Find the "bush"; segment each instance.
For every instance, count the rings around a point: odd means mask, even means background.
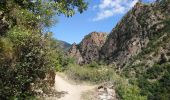
[[[87,65],[88,67],[97,68],[99,65],[94,61],[91,62],[91,63]]]
[[[141,89],[135,84],[137,82],[133,79],[129,80],[130,79],[126,79],[125,77],[120,76],[115,73],[113,74],[112,75],[112,80],[114,81],[114,85],[117,93],[120,99],[123,100],[147,100],[147,97],[140,94],[141,93]],[[129,84],[132,83],[134,84]]]
[[[66,71],[66,72],[68,76],[69,77],[75,80],[79,80],[88,81],[96,83],[98,83],[110,81],[114,83],[114,86],[120,98],[120,99],[127,100],[145,100],[148,98],[145,96],[143,96],[140,94],[141,92],[140,88],[136,85],[129,84],[129,83],[128,79],[126,79],[118,75],[117,74],[114,70],[114,69],[108,66],[101,66],[103,65],[93,68],[94,67],[85,66],[81,66],[73,64],[71,65],[70,65]]]
[[[169,67],[170,69],[170,65],[169,63],[165,63],[160,65],[158,64],[156,64],[152,66],[152,67],[146,70],[146,72],[141,73],[141,76],[140,74],[137,80],[138,83],[135,85],[138,85],[141,90],[140,94],[147,96],[147,99],[152,100],[168,100],[169,97],[170,99],[170,95],[168,94],[170,91],[170,83],[169,85],[170,80],[170,76],[169,72],[170,74]]]
[[[67,75],[72,78],[72,79],[77,80],[89,81],[97,83],[102,82],[108,81],[112,79],[111,78],[113,73],[113,71],[106,68],[102,68],[100,67],[96,68],[85,66],[81,66],[73,64],[71,65],[70,65],[66,71]]]
[[[0,98],[3,99],[20,98],[25,98],[28,96],[33,96],[33,92],[31,88],[31,83],[35,83],[39,80],[45,79],[46,73],[54,69],[56,56],[55,58],[55,54],[50,47],[50,45],[49,40],[45,37],[40,36],[40,34],[36,34],[35,31],[33,32],[30,30],[28,30],[23,27],[15,27],[9,31],[7,35],[7,37],[1,39],[0,44],[0,57],[1,55],[0,68]]]
[[[138,86],[132,85],[122,85],[118,87],[117,90],[117,91],[119,95],[122,100],[147,100],[146,96],[141,96],[140,94],[140,90]]]
[[[1,31],[0,36],[0,99],[4,100],[13,99],[18,99],[22,100],[27,99],[31,99],[34,97],[31,84],[32,83],[37,84],[35,83],[43,82],[45,83],[43,79],[48,76],[47,80],[55,77],[54,68],[59,71],[62,65],[63,60],[61,56],[60,51],[56,51],[59,50],[53,47],[57,43],[55,42],[53,43],[52,39],[48,34],[44,33],[48,27],[54,24],[55,20],[54,16],[57,15],[63,14],[69,17],[75,14],[75,8],[77,8],[76,12],[77,11],[81,13],[87,8],[87,3],[82,0],[71,2],[63,1],[59,1],[51,2],[51,0],[36,0],[36,2],[29,0],[0,0],[0,23],[2,24],[0,28]]]

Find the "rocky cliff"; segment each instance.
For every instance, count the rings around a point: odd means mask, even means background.
[[[170,17],[169,15],[170,13],[170,6],[169,4],[161,3],[147,4],[137,3],[132,10],[130,10],[111,32],[106,42],[103,46],[101,52],[101,59],[103,59],[107,62],[109,63],[113,63],[120,68],[121,67],[126,65],[127,64],[128,64],[132,57],[136,56],[138,54],[145,48],[149,45],[148,44],[154,37],[159,36],[160,31],[161,31],[164,29],[165,25],[163,22]]]
[[[124,89],[128,91],[127,98],[122,96],[121,95],[120,90],[122,93],[121,89],[115,92],[120,93],[120,99],[137,100],[136,97],[140,97],[141,100],[142,98],[140,95],[144,96],[144,100],[169,100],[170,96],[170,55],[170,0],[157,0],[157,3],[147,4],[137,3],[132,10],[129,11],[111,32],[107,37],[106,41],[103,41],[99,49],[94,48],[93,43],[88,44],[89,39],[91,40],[89,37],[84,39],[79,45],[75,45],[76,50],[81,54],[81,58],[87,62],[95,60],[100,61],[101,60],[109,64],[114,64],[114,67],[117,73],[126,78],[128,83],[127,88]],[[131,92],[131,88],[129,88],[131,85],[134,86]],[[134,94],[130,95],[133,90]],[[131,96],[135,97],[132,99],[128,97],[132,97]],[[97,53],[94,51],[98,50]],[[122,82],[126,82],[125,80]],[[91,58],[90,59],[85,58]]]
[[[83,40],[77,45],[74,43],[70,49],[67,54],[72,57],[75,58],[78,64],[87,64],[93,61],[98,61],[100,53],[101,48],[105,42],[107,35],[106,33],[98,32],[93,32],[89,34],[90,35],[85,36]]]
[[[75,60],[77,64],[81,64],[83,61],[83,59],[78,47],[79,46],[75,43],[73,43],[71,47],[67,53],[67,55],[75,59]]]
[[[116,26],[115,29],[114,27],[106,40],[106,34],[93,32],[85,37],[80,44],[76,45],[74,44],[68,53],[72,55],[72,57],[78,58],[77,59],[77,61],[86,64],[91,62],[92,61],[99,61],[101,60],[109,64],[114,64],[116,65],[118,69],[129,64],[135,56],[142,52],[145,48],[147,48],[149,43],[154,39],[165,34],[161,32],[166,29],[165,28],[166,26],[165,21],[169,19],[170,17],[170,4],[168,0],[163,0],[160,2],[158,2],[150,4],[144,4],[140,2],[137,3],[122,19]]]

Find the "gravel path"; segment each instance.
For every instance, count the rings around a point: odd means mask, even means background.
[[[55,79],[55,89],[59,92],[61,92],[65,94],[66,95],[62,95],[64,96],[56,100],[81,100],[81,95],[82,93],[87,91],[90,90],[94,89],[95,87],[96,86],[92,86],[81,84],[78,85],[72,84],[68,81],[62,77],[60,75],[56,74]]]

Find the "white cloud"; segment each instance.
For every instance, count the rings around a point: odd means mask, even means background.
[[[135,5],[138,1],[139,0],[135,0],[131,2],[129,7],[131,8],[135,6]]]
[[[99,5],[96,6],[95,4],[95,8],[97,11],[97,8],[99,12],[97,14],[95,18],[93,18],[93,21],[97,21],[111,17],[117,14],[121,14],[125,13],[131,8],[139,1],[137,0],[101,0]]]

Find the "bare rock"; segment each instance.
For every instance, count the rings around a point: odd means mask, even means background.
[[[97,96],[98,100],[118,100],[116,93],[114,88],[113,83],[105,83],[103,84],[99,86],[98,85],[97,92]]]
[[[98,32],[93,32],[89,34],[90,35],[85,36],[83,40],[82,40],[80,44],[76,45],[75,42],[70,49],[67,54],[70,56],[75,58],[77,63],[80,64],[87,64],[92,62],[93,61],[98,61],[100,53],[101,48],[105,42],[107,35],[106,33]]]
[[[164,29],[165,25],[161,23],[162,21],[167,19],[168,18],[167,10],[169,6],[168,5],[162,5],[158,3],[147,5],[141,3],[137,3],[132,10],[128,12],[120,22],[112,31],[108,37],[108,38],[102,48],[100,57],[101,59],[105,59],[105,62],[111,63],[114,62],[119,69],[129,63],[131,58],[139,54],[143,49],[144,48],[146,48],[148,43],[149,43],[151,38],[155,36],[157,33],[163,29]]]
[[[79,50],[78,45],[77,46],[75,42],[73,45],[72,43],[72,45],[68,52],[67,51],[67,55],[68,55],[73,58],[75,59],[77,64],[81,64],[83,61],[83,59]]]

